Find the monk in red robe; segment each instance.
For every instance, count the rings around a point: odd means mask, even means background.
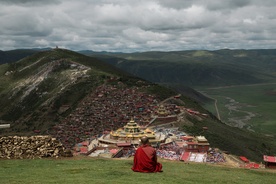
[[[154,148],[149,145],[149,141],[148,137],[142,137],[141,139],[141,143],[142,145],[137,149],[135,154],[134,157],[134,163],[132,169],[133,171],[138,172],[162,172],[162,164],[157,162],[157,158],[156,151]]]

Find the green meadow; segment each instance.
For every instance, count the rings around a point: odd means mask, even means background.
[[[205,164],[189,163],[189,164],[182,162],[159,160],[163,165],[163,172],[159,173],[136,173],[131,170],[132,163],[132,159],[123,160],[101,159],[82,157],[83,158],[63,159],[45,159],[23,160],[0,160],[0,178],[1,184],[16,184],[20,183],[29,184],[47,184],[53,183],[80,184],[84,183],[107,184],[122,184],[126,183],[139,184],[149,184],[153,183],[160,184],[170,184],[185,183],[198,184],[202,183],[207,184],[221,183],[242,184],[274,183],[276,179],[276,175],[273,170],[263,169],[253,170],[214,165]]]
[[[241,120],[248,125],[244,127],[250,126],[250,130],[251,129],[257,132],[272,135],[276,135],[276,115],[275,111],[276,107],[276,84],[261,84],[257,85],[231,86],[228,87],[200,89],[211,97],[217,100],[217,104],[219,111],[220,116],[222,121],[226,123],[231,124],[229,119]],[[205,107],[216,115],[214,104],[207,104]],[[247,116],[248,120],[244,120]]]

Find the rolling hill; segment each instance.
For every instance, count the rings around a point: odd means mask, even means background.
[[[120,116],[126,120],[130,119],[130,115],[139,117],[139,112],[128,111],[129,107],[125,104],[124,99],[117,95],[119,93],[123,94],[129,91],[136,97],[130,100],[137,99],[139,95],[141,101],[146,98],[161,101],[179,93],[180,92],[141,79],[125,72],[109,64],[94,58],[85,56],[75,52],[63,49],[54,49],[45,51],[38,52],[19,61],[0,65],[0,119],[2,123],[11,123],[11,129],[0,130],[0,135],[23,135],[48,134],[58,137],[66,146],[71,146],[78,142],[85,140],[91,136],[96,136],[106,129],[114,129],[122,126],[121,122],[116,123],[112,122],[112,118],[117,115],[110,116],[104,113],[119,101],[112,101],[118,98],[121,104],[116,107]],[[221,122],[213,115],[207,111],[195,101],[183,94],[180,99],[184,103],[186,108],[190,108],[210,115],[206,118],[199,118],[186,114],[183,122],[178,123],[179,128],[193,135],[205,135],[213,147],[217,147],[230,153],[238,155],[243,155],[253,160],[260,161],[263,154],[276,154],[276,148],[273,138],[257,134],[233,127],[227,125]],[[104,97],[108,105],[104,106],[95,102],[95,98],[101,98]],[[103,114],[103,118],[89,111],[89,109],[95,109]],[[202,127],[208,127],[208,131],[202,132]],[[116,94],[112,96],[113,92]],[[127,99],[128,95],[124,97]]]
[[[196,51],[182,51],[160,52],[125,53],[108,53],[82,52],[83,53],[90,56],[97,57],[128,72],[152,82],[162,84],[167,84],[171,86],[188,86],[193,88],[202,87],[208,87],[223,86],[247,84],[251,84],[275,81],[276,75],[276,69],[275,65],[276,61],[276,50],[228,50],[206,51],[202,50]]]
[[[0,49],[0,64],[10,63],[15,62],[23,58],[31,55],[37,52],[45,50],[49,50],[49,48],[46,48],[42,49],[20,49],[5,51],[1,51]]]

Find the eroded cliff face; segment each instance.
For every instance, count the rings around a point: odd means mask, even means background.
[[[81,83],[87,83],[91,82],[91,76],[88,74],[92,67],[76,62],[77,59],[70,55],[62,56],[62,50],[54,49],[54,50],[35,55],[35,56],[25,58],[17,62],[12,64],[8,67],[3,67],[3,74],[0,80],[4,80],[3,87],[0,91],[1,98],[0,101],[2,111],[0,113],[0,120],[11,123],[11,128],[4,132],[26,132],[41,129],[47,130],[48,123],[52,125],[59,121],[59,115],[57,112],[62,105],[70,105],[79,99],[78,95],[74,95],[78,92],[77,86]],[[71,95],[72,96],[76,96],[75,101],[71,103],[72,99],[64,99]],[[79,86],[80,96],[83,95],[83,91],[82,86]]]
[[[47,80],[51,78],[55,80],[57,84],[55,90],[56,93],[60,92],[70,85],[75,84],[79,78],[85,77],[87,72],[91,68],[71,61],[67,59],[58,59],[60,60],[55,60],[48,62],[37,68],[35,70],[32,75],[22,79],[17,82],[14,87],[11,91],[11,95],[10,98],[12,98],[20,92],[21,92],[21,101],[33,91],[38,91],[41,84]],[[22,72],[28,68],[37,64],[44,61],[42,60],[46,58],[41,58],[36,62],[21,69],[17,72]],[[50,88],[40,91],[41,95],[49,93]],[[55,70],[60,70],[60,73],[56,73]]]

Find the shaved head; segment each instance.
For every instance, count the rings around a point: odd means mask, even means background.
[[[141,143],[144,145],[148,143],[149,143],[149,138],[145,136],[144,135],[141,139]]]

